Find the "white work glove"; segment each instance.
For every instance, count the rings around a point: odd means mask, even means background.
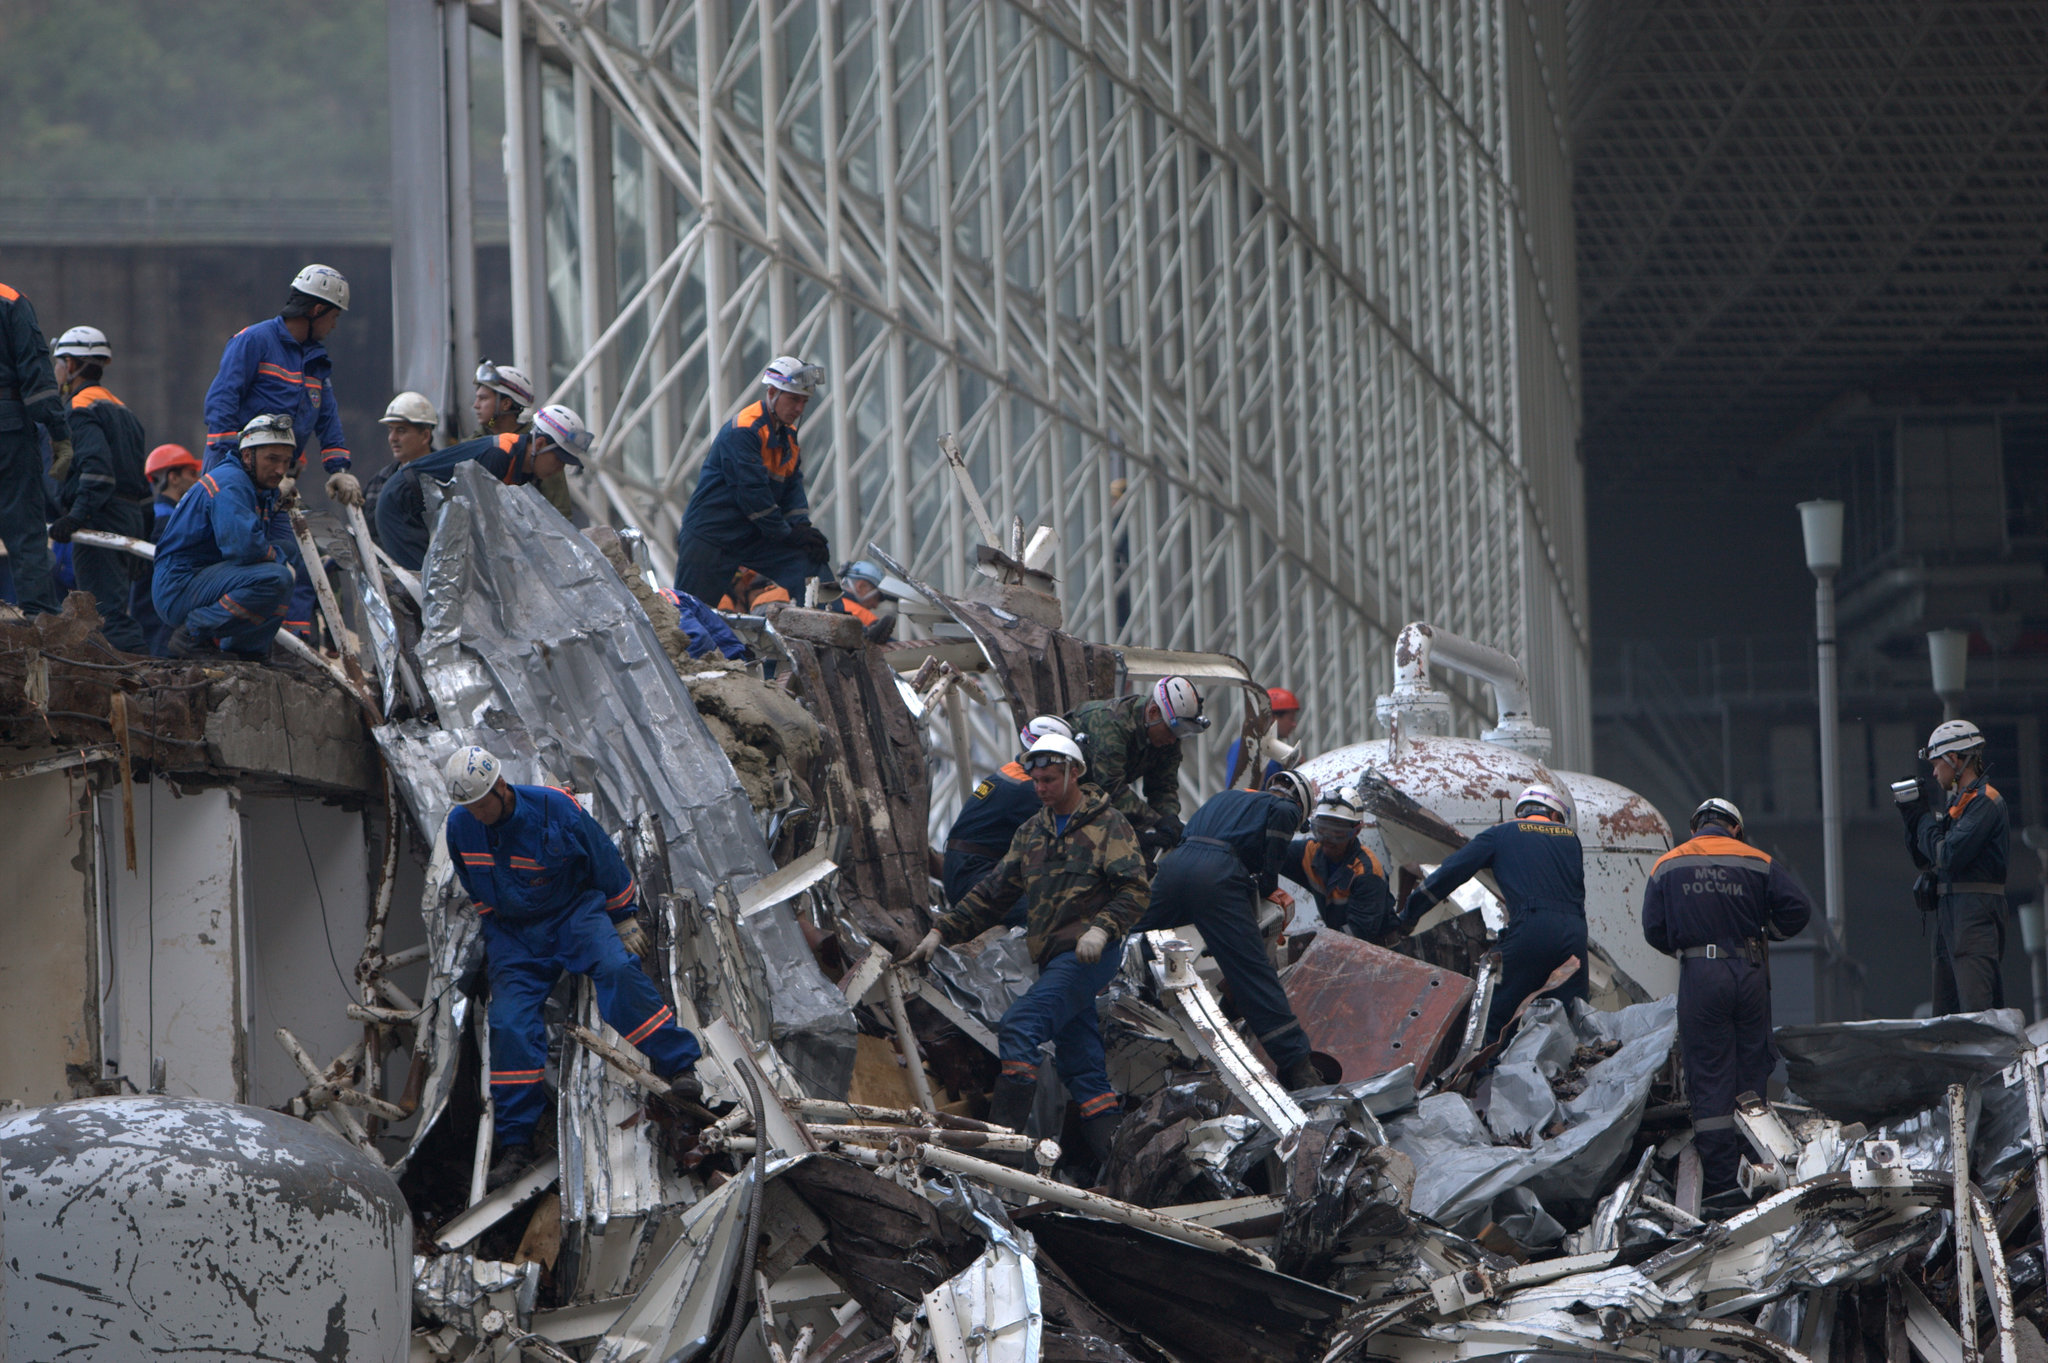
[[[73,442],[68,439],[52,441],[53,458],[48,472],[50,478],[61,484],[65,481],[70,471],[74,456]]]
[[[650,946],[646,934],[634,917],[629,916],[616,921],[615,926],[622,944],[630,955],[644,959],[650,955]]]
[[[1098,925],[1089,927],[1076,942],[1075,953],[1078,960],[1084,964],[1093,964],[1098,962],[1109,940],[1109,934]]]
[[[351,472],[344,470],[330,475],[325,485],[325,491],[329,499],[345,507],[363,507],[364,499],[360,483]]]
[[[897,963],[907,965],[928,962],[943,943],[939,929],[933,928]]]

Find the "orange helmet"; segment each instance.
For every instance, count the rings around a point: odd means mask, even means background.
[[[1276,713],[1299,711],[1302,707],[1300,702],[1293,692],[1285,688],[1271,686],[1267,691],[1272,711]]]
[[[183,446],[171,442],[154,448],[146,458],[145,475],[152,479],[164,472],[176,467],[189,467],[195,470],[203,469],[203,463]]]

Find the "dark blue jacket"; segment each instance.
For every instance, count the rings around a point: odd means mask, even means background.
[[[260,414],[289,415],[302,457],[310,439],[317,434],[322,466],[329,474],[350,468],[350,459],[331,382],[332,362],[321,342],[295,340],[282,317],[274,317],[247,327],[228,341],[204,403],[208,448],[206,467],[236,456],[240,430]]]
[[[85,527],[104,529],[126,526],[119,518],[108,524],[99,515],[116,499],[140,507],[152,499],[152,492],[145,470],[145,439],[142,424],[112,392],[95,384],[71,396],[69,421],[75,456],[57,497],[62,510]]]
[[[1382,865],[1372,851],[1354,839],[1347,853],[1332,861],[1314,838],[1302,835],[1289,844],[1287,876],[1310,889],[1325,924],[1363,938],[1377,937],[1394,924],[1391,895]]]
[[[692,594],[662,587],[661,592],[677,609],[680,626],[689,640],[689,653],[692,658],[702,657],[714,651],[729,659],[738,659],[746,653],[746,645],[714,609]]]
[[[170,513],[158,541],[153,574],[156,601],[163,604],[183,580],[199,570],[221,562],[247,565],[275,561],[296,567],[300,561],[299,547],[286,513],[279,508],[277,490],[259,490],[238,458],[217,462],[191,487]]]
[[[451,809],[447,822],[447,842],[457,877],[481,914],[495,914],[503,922],[528,922],[566,914],[587,906],[599,906],[615,922],[633,913],[636,883],[614,843],[573,797],[553,787],[515,785],[516,802],[512,815],[488,827],[462,807]]]
[[[1942,888],[1958,885],[2005,885],[2009,858],[2009,813],[1998,790],[1981,777],[1956,791],[1945,811],[1923,811],[1908,830],[1909,845],[1935,872]]]
[[[1289,796],[1269,791],[1224,790],[1203,804],[1187,823],[1182,842],[1200,844],[1200,839],[1210,839],[1227,844],[1252,876],[1259,896],[1276,890],[1279,876],[1288,871],[1288,847],[1301,822],[1300,808]]]
[[[448,446],[393,469],[379,492],[373,512],[377,541],[394,562],[411,571],[419,572],[431,540],[421,480],[429,478],[444,482],[465,462],[478,461],[509,486],[532,482],[531,473],[521,471],[530,436],[485,435]]]
[[[1018,829],[1043,807],[1030,778],[1019,763],[1012,762],[980,781],[947,832],[947,850],[962,850],[962,845],[971,843],[990,850],[982,854],[998,859],[1006,853]]]
[[[10,286],[0,282],[0,390],[11,390],[15,396],[0,398],[0,442],[12,438],[33,439],[30,424],[43,426],[52,440],[69,439],[66,409],[55,375],[49,349],[31,303]]]
[[[718,545],[739,546],[757,537],[776,542],[788,539],[793,525],[809,522],[809,511],[795,430],[786,426],[773,430],[762,403],[756,402],[743,409],[713,440],[681,522],[679,539],[701,539]]]
[[[1811,915],[1812,903],[1794,878],[1768,855],[1710,823],[1701,833],[1663,855],[1656,862],[1644,892],[1642,922],[1645,941],[1658,951],[1674,955],[1679,949],[1712,945],[1735,947],[1752,940],[1789,938],[1805,927]]]
[[[1582,847],[1575,833],[1566,825],[1539,818],[1518,818],[1485,829],[1447,859],[1419,886],[1402,918],[1410,924],[1480,871],[1490,868],[1511,915],[1538,910],[1556,910],[1584,917],[1584,872]]]

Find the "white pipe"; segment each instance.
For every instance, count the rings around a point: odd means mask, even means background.
[[[1430,690],[1427,671],[1432,661],[1487,682],[1494,690],[1498,724],[1505,726],[1513,721],[1530,722],[1532,717],[1527,676],[1517,660],[1503,651],[1473,642],[1419,620],[1405,625],[1396,639],[1394,650],[1395,692]]]

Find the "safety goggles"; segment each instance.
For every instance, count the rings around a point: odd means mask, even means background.
[[[1362,826],[1362,822],[1349,820],[1331,816],[1317,816],[1311,820],[1311,830],[1319,840],[1324,839],[1334,841],[1347,839],[1356,835]]]
[[[1066,766],[1071,761],[1064,754],[1032,752],[1020,755],[1020,764],[1026,772],[1033,772],[1054,765]]]

